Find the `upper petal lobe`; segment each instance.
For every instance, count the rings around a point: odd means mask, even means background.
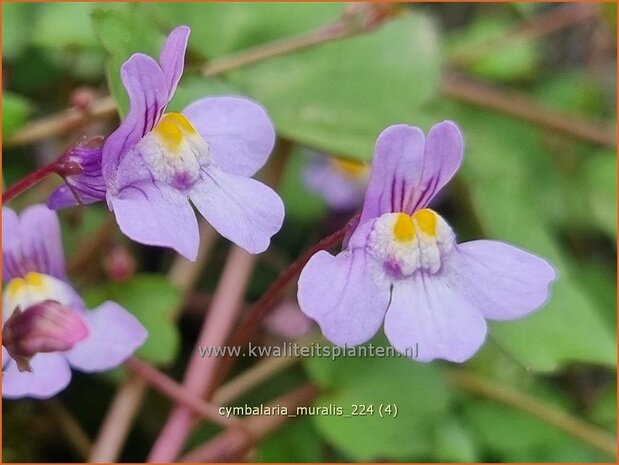
[[[179,26],[172,31],[168,36],[161,50],[160,57],[160,63],[166,82],[168,89],[168,99],[171,99],[176,89],[178,83],[183,73],[185,54],[190,33],[190,28],[186,26]]]
[[[209,145],[209,152],[216,167],[228,173],[244,176],[252,176],[265,164],[273,148],[275,140],[275,134],[273,124],[263,107],[257,103],[246,98],[232,97],[209,97],[197,101],[189,105],[183,112]]]
[[[3,260],[4,270],[3,277],[5,281],[32,271],[47,274],[62,280],[66,280],[65,263],[59,223],[57,215],[44,205],[38,204],[26,208],[18,218],[13,211],[5,207],[3,209]]]

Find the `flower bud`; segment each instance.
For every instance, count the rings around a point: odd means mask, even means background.
[[[3,343],[9,354],[17,363],[19,371],[30,371],[29,360],[38,353],[45,353],[70,350],[76,343],[88,337],[88,329],[79,314],[68,307],[52,300],[47,300],[29,307],[23,311],[17,307],[4,325],[2,333]]]
[[[90,137],[85,136],[63,154],[56,163],[56,172],[64,178],[66,184],[59,187],[49,199],[48,206],[53,209],[63,208],[75,204],[87,204],[103,200],[106,196],[106,188],[102,173],[102,150],[104,138],[100,136]]]
[[[113,245],[107,252],[103,261],[103,267],[106,274],[111,280],[119,282],[125,281],[131,278],[135,272],[136,266],[135,259],[124,246],[118,245]]]

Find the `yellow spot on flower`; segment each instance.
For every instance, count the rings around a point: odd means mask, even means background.
[[[358,177],[364,174],[368,169],[366,165],[360,162],[350,160],[342,159],[333,159],[332,162],[335,168],[339,171],[349,176],[354,177]]]
[[[434,237],[436,234],[436,226],[437,222],[436,215],[432,210],[426,209],[422,209],[415,213],[412,217],[416,220],[419,227],[423,232],[429,235]]]
[[[30,272],[26,274],[25,279],[26,283],[31,286],[36,288],[40,288],[44,287],[44,280],[42,275],[38,273],[34,272]]]
[[[415,236],[415,227],[413,223],[412,218],[408,215],[404,213],[398,213],[396,221],[393,228],[393,233],[396,240],[400,242],[405,242],[413,240]]]
[[[180,113],[172,112],[163,115],[162,119],[153,131],[158,135],[169,151],[171,155],[177,155],[181,152],[178,150],[185,136],[197,135],[197,132],[185,116]]]
[[[26,282],[24,279],[20,278],[14,278],[8,283],[7,287],[7,291],[9,295],[14,296],[18,293],[26,286]]]

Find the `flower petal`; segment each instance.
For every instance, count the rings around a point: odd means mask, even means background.
[[[144,342],[148,335],[147,331],[135,317],[116,303],[109,301],[104,303],[94,310],[85,312],[84,317],[89,333],[86,339],[76,344],[74,348],[64,353],[73,367],[83,372],[95,372],[107,370],[118,366],[130,357]]]
[[[309,162],[303,172],[303,180],[309,189],[320,194],[330,208],[337,210],[348,210],[357,209],[362,202],[367,182],[367,177],[363,176],[354,177],[338,171],[334,163],[328,157],[317,154],[310,157]]]
[[[354,346],[365,342],[374,336],[382,323],[389,301],[389,290],[387,285],[379,287],[373,279],[373,271],[363,250],[359,249],[354,251],[343,251],[335,257],[325,251],[320,251],[313,256],[302,271],[298,283],[298,299],[301,310],[320,325],[322,332],[326,338],[336,345]]]
[[[400,352],[418,361],[427,362],[437,359],[443,359],[455,362],[463,362],[469,359],[483,344],[486,334],[486,323],[481,314],[465,299],[452,290],[440,277],[420,274],[398,283],[393,287],[391,301],[385,320],[384,331],[391,344]]]
[[[391,126],[384,130],[377,139],[374,153],[374,157],[370,173],[370,178],[360,219],[361,223],[389,212],[401,212],[406,211],[409,197],[419,181],[423,166],[424,134],[419,128],[400,124]]]
[[[417,210],[425,207],[435,195],[454,175],[461,163],[463,152],[463,141],[459,130],[455,124],[449,121],[444,121],[432,127],[424,141],[424,135],[419,128],[405,125],[394,125],[384,130],[377,139],[370,180],[361,217],[361,222],[388,212],[404,212],[410,214]]]
[[[129,97],[130,108],[128,113],[120,125],[106,140],[103,148],[102,165],[103,176],[108,186],[115,178],[117,169],[121,158],[140,141],[143,136],[152,130],[163,113],[169,100],[168,83],[158,63],[150,57],[140,53],[135,53],[121,66],[121,78]]]
[[[169,247],[191,260],[196,260],[199,243],[198,225],[195,214],[185,195],[169,186],[147,181],[125,186],[116,197],[110,196],[109,201],[116,216],[117,222],[122,232],[135,241],[148,245]]]
[[[65,264],[59,222],[56,214],[44,205],[38,204],[26,208],[19,217],[11,210],[3,207],[3,264],[4,268],[3,279],[7,281],[15,277],[22,276],[31,271],[47,274],[62,280],[66,280]]]
[[[190,199],[208,222],[223,236],[251,253],[260,253],[267,249],[271,238],[282,226],[284,215],[284,205],[279,196],[269,187],[253,179],[234,175],[223,172],[212,166],[208,166],[203,171],[202,181],[195,184],[190,193]]]
[[[190,28],[186,26],[179,26],[172,31],[168,36],[161,50],[160,57],[160,65],[166,80],[168,91],[168,99],[171,99],[176,89],[178,83],[182,75],[184,66],[185,54],[190,33]]]
[[[252,176],[264,165],[274,147],[275,135],[273,124],[262,106],[250,99],[235,97],[210,97],[196,101],[184,109],[184,114],[209,145],[209,152],[215,165],[222,170],[231,174],[246,176]]]
[[[74,194],[66,184],[63,184],[54,190],[48,199],[47,204],[48,208],[54,210],[81,205],[86,205],[102,201],[102,198],[96,198],[82,192],[80,195],[80,201],[78,202]]]
[[[522,317],[542,306],[549,296],[549,285],[556,277],[555,270],[546,260],[516,247],[498,241],[478,240],[457,245],[455,251],[446,257],[445,274],[450,286],[469,300],[486,318],[496,320],[508,320]]]
[[[59,353],[39,353],[30,360],[31,372],[20,372],[15,361],[11,360],[6,364],[6,368],[3,372],[2,381],[2,397],[14,399],[25,397],[44,399],[52,397],[64,389],[69,383],[71,379],[71,372],[69,364],[64,356]],[[7,354],[3,351],[3,357]]]

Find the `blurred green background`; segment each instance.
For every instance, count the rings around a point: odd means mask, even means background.
[[[3,183],[7,186],[60,153],[82,134],[110,134],[118,119],[103,118],[50,137],[18,142],[28,123],[112,94],[124,113],[127,100],[118,78],[119,65],[137,50],[157,55],[165,34],[181,23],[192,27],[185,73],[171,107],[177,111],[198,97],[233,93],[250,96],[265,105],[288,152],[279,190],[288,210],[285,225],[259,263],[246,296],[253,302],[298,254],[355,214],[334,210],[302,181],[312,152],[368,163],[377,134],[389,124],[404,122],[428,129],[435,122],[451,118],[462,128],[466,143],[464,166],[436,206],[463,240],[481,237],[505,240],[549,258],[559,271],[551,299],[543,309],[522,321],[491,324],[491,338],[477,356],[461,367],[445,363],[420,364],[402,359],[307,359],[268,381],[239,401],[254,406],[309,380],[321,387],[317,405],[397,403],[398,418],[315,416],[292,421],[253,448],[248,459],[267,462],[374,461],[609,462],[616,458],[532,415],[460,385],[454,368],[568,413],[612,435],[616,435],[616,115],[616,5],[526,3],[400,5],[396,15],[366,34],[309,48],[206,78],[199,73],[202,65],[261,44],[311,31],[339,18],[346,6],[336,3],[273,4],[213,3],[208,4],[4,3],[3,8]],[[179,324],[172,323],[171,313],[180,295],[164,278],[173,253],[134,245],[113,233],[86,262],[74,258],[83,246],[98,237],[106,221],[106,207],[98,206],[61,212],[67,254],[74,259],[73,277],[91,303],[113,297],[135,313],[150,330],[151,338],[138,354],[179,379],[194,344],[204,308],[192,304],[211,295],[226,257],[227,244],[220,239]],[[118,383],[127,375],[121,371],[100,376],[76,376],[70,387],[53,401],[3,401],[3,461],[83,461],[75,432],[66,425],[79,423],[86,439],[94,437]],[[148,394],[120,460],[143,461],[166,416],[170,403],[156,394]],[[104,256],[117,247],[135,261],[137,272],[129,279],[114,281]],[[51,178],[12,202],[15,209],[44,200],[59,180]],[[215,426],[198,426],[189,444],[196,445],[217,433]],[[577,131],[549,129],[555,121],[576,123]],[[274,342],[263,332],[257,336],[257,343]],[[257,361],[243,360],[236,374]],[[523,115],[523,108],[550,120]]]

